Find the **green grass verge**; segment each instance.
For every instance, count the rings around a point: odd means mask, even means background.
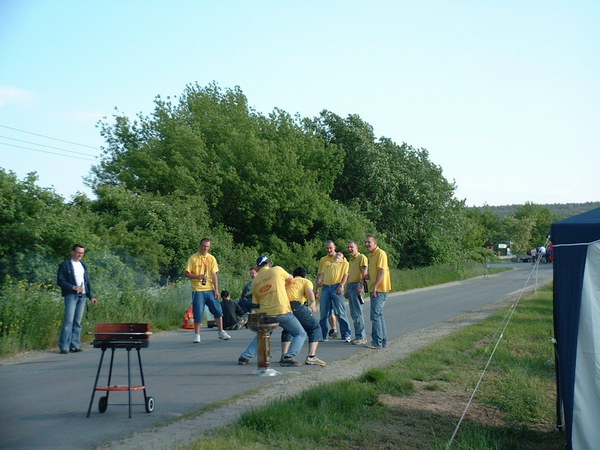
[[[245,449],[384,448],[419,448],[444,449],[491,352],[506,313],[501,312],[481,322],[468,327],[385,368],[371,369],[357,379],[323,385],[293,398],[276,402],[267,407],[247,412],[239,422],[216,431],[184,448],[195,449]],[[451,449],[559,449],[565,446],[564,435],[554,430],[554,376],[552,338],[552,294],[548,287],[520,302],[506,330],[466,417],[452,445]]]

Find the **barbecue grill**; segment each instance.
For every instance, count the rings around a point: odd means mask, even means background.
[[[139,349],[148,347],[150,335],[150,324],[146,323],[98,323],[95,327],[95,338],[93,346],[102,350],[91,398],[87,413],[89,418],[96,391],[105,391],[107,395],[100,397],[98,404],[99,413],[104,413],[108,407],[109,393],[115,391],[128,391],[129,418],[131,418],[132,406],[132,391],[142,391],[144,396],[144,405],[147,413],[151,413],[154,409],[154,398],[147,395]],[[127,349],[127,385],[111,385],[115,349]],[[141,381],[141,385],[131,385],[131,368],[130,355],[132,348],[137,351]],[[111,350],[110,365],[108,375],[108,381],[106,386],[97,386],[107,348]]]

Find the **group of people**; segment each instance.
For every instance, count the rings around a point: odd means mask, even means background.
[[[531,261],[532,265],[536,263],[545,264],[549,263],[553,261],[553,251],[552,244],[549,245],[551,246],[547,248],[543,246],[538,247],[531,249],[528,253],[531,257]]]
[[[281,366],[296,366],[301,364],[297,359],[307,337],[309,345],[305,365],[326,365],[316,355],[319,342],[328,341],[330,336],[329,317],[334,316],[340,328],[341,338],[346,342],[375,349],[387,347],[387,331],[384,314],[384,308],[391,285],[390,273],[386,253],[378,247],[376,237],[370,234],[365,237],[365,246],[370,253],[369,258],[359,252],[357,242],[351,240],[347,245],[349,260],[341,252],[337,252],[335,243],[331,240],[325,243],[326,254],[320,261],[315,285],[306,278],[306,269],[298,266],[291,274],[279,266],[273,266],[268,257],[260,256],[250,271],[251,280],[244,288],[235,313],[239,317],[256,309],[276,319],[282,329],[282,355],[280,361]],[[218,266],[216,260],[210,253],[210,240],[206,238],[201,241],[198,253],[191,256],[186,267],[185,276],[192,280],[194,318],[196,334],[193,342],[201,342],[200,331],[205,306],[213,314],[221,339],[231,338],[223,328],[223,312],[218,301]],[[370,316],[372,323],[371,342],[366,339],[363,311],[364,296],[370,284]],[[255,337],[238,359],[238,364],[247,364],[256,355],[258,342]],[[345,306],[345,297],[348,299],[354,330],[354,339]],[[320,301],[320,316],[318,321],[314,316],[317,311],[316,298]]]
[[[250,271],[251,281],[246,285],[238,303],[232,301],[228,291],[219,292],[218,262],[210,252],[211,242],[209,238],[201,239],[198,252],[188,259],[183,276],[191,280],[194,323],[194,343],[200,343],[204,311],[207,307],[214,317],[219,339],[227,340],[232,337],[225,330],[243,328],[248,313],[257,310],[272,317],[282,329],[280,365],[285,366],[297,366],[301,364],[297,359],[308,337],[308,353],[304,363],[310,365],[327,365],[317,357],[318,344],[330,339],[330,318],[334,316],[340,328],[341,338],[348,343],[379,349],[387,346],[387,331],[383,309],[392,285],[386,252],[378,247],[376,235],[368,234],[363,241],[370,257],[360,253],[357,242],[351,240],[347,245],[349,260],[341,252],[337,252],[335,242],[325,242],[326,255],[320,260],[315,286],[308,278],[306,268],[298,267],[290,274],[280,266],[273,266],[268,256],[260,256]],[[59,343],[59,353],[80,352],[81,325],[86,299],[96,303],[96,299],[92,296],[88,272],[82,261],[85,251],[83,246],[77,244],[73,247],[71,258],[63,261],[59,267],[57,279],[65,300],[65,315]],[[370,289],[370,316],[372,327],[370,343],[366,338],[363,312],[364,296]],[[257,354],[258,342],[256,336],[237,360],[239,364],[247,364]],[[354,339],[345,306],[345,298],[348,299],[354,330]],[[317,311],[316,298],[320,301],[318,321],[314,315]]]

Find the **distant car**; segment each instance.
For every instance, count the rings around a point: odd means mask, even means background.
[[[532,261],[532,257],[529,255],[520,255],[519,257],[519,261],[525,263],[531,263]]]

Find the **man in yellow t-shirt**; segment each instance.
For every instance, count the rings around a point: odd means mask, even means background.
[[[329,328],[328,317],[331,311],[337,316],[340,325],[341,338],[347,342],[351,342],[351,333],[350,326],[347,319],[343,294],[345,285],[348,277],[348,263],[341,253],[337,254],[335,244],[331,241],[326,241],[325,248],[328,254],[320,260],[316,284],[317,285],[315,294],[320,300],[320,324],[324,342],[328,340],[328,334]]]
[[[311,313],[316,312],[316,305],[312,282],[306,278],[306,269],[303,267],[297,267],[293,272],[293,278],[290,282],[286,283],[286,290],[294,316],[296,317],[308,335],[309,346],[308,355],[305,361],[306,365],[313,365],[326,366],[325,362],[317,358],[316,354],[318,345],[322,338],[321,328],[317,320]],[[281,337],[282,343],[282,355],[288,351],[290,344],[291,336],[284,330]]]
[[[231,337],[223,328],[223,322],[222,318],[223,314],[221,304],[217,299],[219,298],[218,274],[218,264],[216,258],[209,253],[211,246],[211,242],[209,238],[203,238],[199,245],[199,252],[193,255],[188,259],[185,271],[184,276],[191,280],[192,288],[192,300],[194,319],[195,338],[193,342],[197,344],[201,342],[200,332],[204,313],[205,306],[208,306],[209,310],[214,316],[219,331],[218,336],[220,339],[227,340]]]
[[[367,257],[358,251],[358,244],[354,241],[349,241],[347,247],[350,256],[346,296],[349,300],[350,313],[354,324],[355,338],[351,343],[355,345],[363,345],[367,343],[365,336],[363,310],[364,280],[367,274],[368,262]]]
[[[257,260],[258,273],[252,284],[251,291],[254,305],[258,303],[260,312],[276,317],[280,327],[291,335],[291,344],[288,352],[283,355],[280,364],[284,366],[299,366],[300,364],[294,357],[299,354],[307,335],[302,326],[292,312],[286,289],[286,282],[292,280],[292,276],[279,266],[273,267],[269,259],[265,256],[260,256]],[[237,360],[240,365],[246,364],[257,354],[258,340],[256,336]]]
[[[376,235],[368,234],[365,239],[365,245],[370,254],[368,264],[368,273],[367,277],[370,281],[370,316],[372,323],[371,343],[366,346],[373,349],[379,349],[387,346],[387,330],[384,315],[384,308],[388,293],[391,289],[391,281],[387,255],[383,250],[378,247]]]

